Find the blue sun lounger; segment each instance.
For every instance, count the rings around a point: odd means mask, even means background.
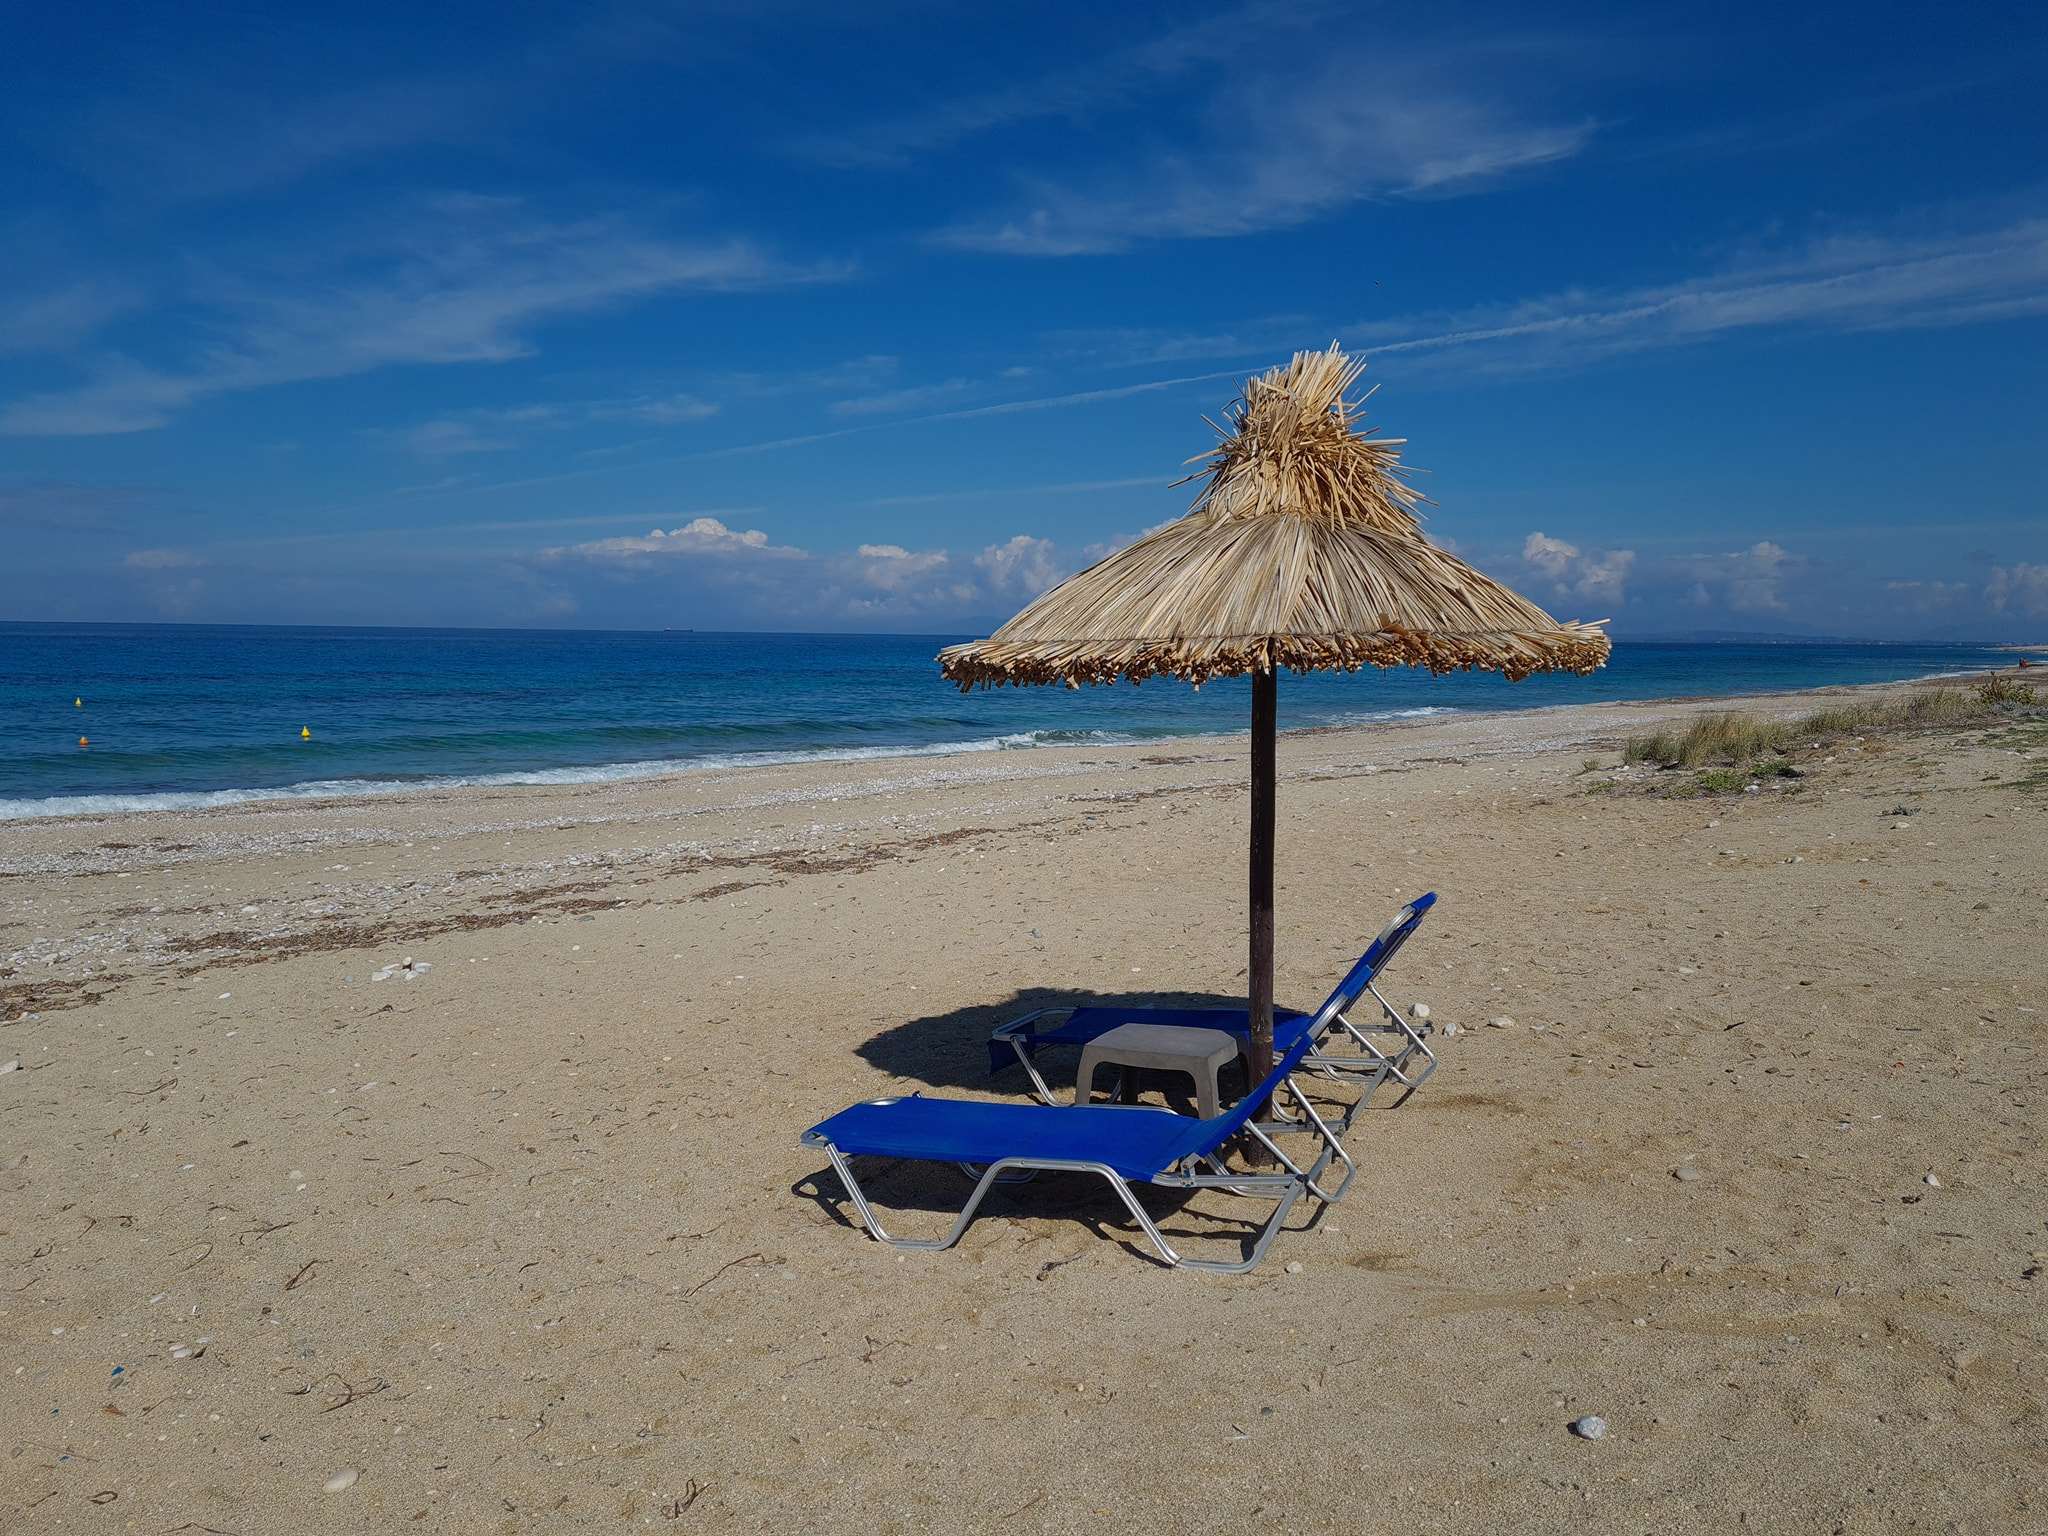
[[[802,1134],[802,1146],[825,1152],[867,1228],[877,1240],[910,1250],[942,1250],[958,1241],[991,1188],[1048,1171],[1090,1172],[1109,1182],[1166,1265],[1222,1273],[1246,1272],[1262,1259],[1289,1211],[1304,1192],[1330,1203],[1341,1196],[1357,1170],[1336,1136],[1290,1079],[1308,1051],[1309,1036],[1301,1034],[1259,1089],[1228,1111],[1206,1120],[1144,1106],[1051,1106],[911,1097],[872,1100],[852,1106]],[[900,1238],[885,1230],[849,1165],[856,1156],[954,1163],[978,1181],[948,1233],[939,1239]],[[1131,1189],[1136,1182],[1185,1191],[1216,1189],[1247,1196],[1269,1195],[1277,1204],[1239,1261],[1189,1258],[1176,1251]],[[1232,1172],[1221,1161],[1230,1143],[1243,1135],[1277,1156],[1285,1172]],[[1322,1149],[1306,1168],[1283,1152],[1272,1133],[1305,1130],[1313,1125]],[[1260,1124],[1251,1117],[1259,1103],[1287,1091],[1307,1123]],[[1333,1189],[1322,1178],[1334,1160],[1344,1171]]]
[[[1427,1043],[1431,1025],[1411,1022],[1378,991],[1378,978],[1438,900],[1432,891],[1403,907],[1383,929],[1315,1015],[1289,1009],[1275,1009],[1274,1049],[1283,1053],[1300,1037],[1310,1041],[1305,1066],[1326,1076],[1364,1079],[1365,1091],[1339,1122],[1342,1132],[1383,1081],[1400,1084],[1404,1098],[1434,1071],[1437,1059]],[[991,1074],[1021,1063],[1036,1094],[1047,1105],[1060,1103],[1033,1059],[1046,1046],[1081,1047],[1113,1029],[1132,1023],[1207,1028],[1249,1041],[1249,1010],[1107,1006],[1041,1009],[999,1026],[990,1037]],[[1348,1014],[1368,993],[1381,1006],[1383,1023],[1360,1026]],[[1392,1050],[1383,1049],[1371,1036],[1396,1036]]]

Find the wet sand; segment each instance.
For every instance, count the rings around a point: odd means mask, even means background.
[[[1701,705],[1606,705],[1291,736],[1281,742],[1280,997],[1310,1007],[1402,900],[1434,888],[1443,901],[1389,975],[1389,995],[1462,1027],[1419,1095],[1363,1114],[1350,1139],[1366,1170],[1334,1210],[1299,1209],[1261,1269],[1236,1279],[1163,1270],[1101,1187],[1054,1178],[993,1200],[956,1250],[906,1256],[868,1239],[801,1130],[855,1098],[915,1090],[1014,1097],[1017,1081],[986,1077],[986,1030],[1041,1002],[1238,997],[1243,992],[1244,740],[758,768],[620,785],[514,789],[0,825],[0,1062],[0,1276],[6,1424],[0,1526],[23,1532],[696,1529],[1033,1532],[1106,1529],[2013,1531],[2048,1526],[2044,1416],[2048,811],[2037,738],[1983,731],[1876,738],[1804,757],[1798,787],[1686,800],[1599,791],[1626,732]],[[966,1184],[947,1170],[898,1169],[873,1185],[912,1230],[937,1233]],[[1231,1197],[1154,1205],[1170,1235],[1209,1255],[1236,1251]],[[1585,1413],[1610,1425],[1597,1444],[1566,1432]]]

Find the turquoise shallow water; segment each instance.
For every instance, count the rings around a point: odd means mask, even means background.
[[[1076,742],[1136,741],[1244,728],[1249,702],[1242,678],[1195,689],[1167,682],[1088,689],[1008,689],[964,695],[938,677],[933,653],[958,637],[0,624],[0,820],[66,813],[224,804],[267,796],[375,792],[425,783],[585,782],[799,757],[1012,750]],[[1478,673],[1436,678],[1415,671],[1282,678],[1282,728],[1361,722],[1428,711],[1522,708],[1586,701],[1768,691],[1903,678],[2007,664],[2011,655],[1976,646],[1633,644],[1619,640],[1611,665],[1591,678],[1536,677],[1515,685]]]

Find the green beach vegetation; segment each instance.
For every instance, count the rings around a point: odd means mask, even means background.
[[[1972,686],[1948,686],[1829,706],[1789,720],[1728,711],[1700,715],[1686,724],[1628,738],[1623,749],[1623,764],[1664,770],[1693,769],[1690,776],[1659,787],[1664,793],[1683,795],[1738,793],[1767,780],[1803,777],[1792,758],[1798,750],[1821,750],[1841,740],[1933,729],[1962,729],[2009,725],[2031,719],[2044,709],[2039,690],[2014,678],[1993,677]],[[1595,789],[1621,788],[1612,781]]]

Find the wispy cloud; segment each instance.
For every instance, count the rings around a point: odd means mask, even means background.
[[[1166,477],[1156,475],[1011,487],[983,487],[944,492],[930,492],[872,498],[863,504],[872,507],[890,507],[953,503],[1011,497],[1056,496],[1138,488],[1162,488],[1169,483]]]
[[[1928,329],[2048,312],[2048,219],[2027,219],[1992,230],[1938,235],[1847,235],[1817,240],[1799,250],[1664,286],[1604,292],[1580,290],[1511,305],[1348,328],[1368,356],[1472,352],[1480,369],[1546,368],[1644,349],[1696,344],[1741,331],[1778,327],[1848,330]]]
[[[508,439],[487,434],[476,420],[456,418],[438,418],[419,423],[392,436],[408,450],[424,457],[442,457],[501,451],[511,446]]]
[[[0,485],[0,529],[8,532],[47,531],[72,536],[87,534],[121,534],[150,517],[152,506],[161,500],[161,492],[149,487],[59,480],[42,480]]]
[[[336,90],[296,89],[270,93],[228,89],[154,96],[130,94],[71,129],[73,156],[95,180],[128,194],[163,203],[234,198],[283,186],[323,168],[359,158],[465,136],[502,104],[504,92],[484,77],[391,79]]]
[[[955,378],[941,382],[908,387],[834,401],[828,408],[831,414],[842,416],[858,416],[884,414],[927,408],[937,403],[958,397],[974,388],[973,382],[964,378]]]
[[[992,90],[957,96],[902,116],[802,135],[790,142],[793,152],[829,165],[868,168],[897,166],[997,129],[1051,118],[1082,122],[1142,99],[1197,67],[1222,64],[1244,54],[1246,36],[1256,34],[1271,48],[1283,33],[1309,26],[1329,7],[1304,0],[1263,0],[1242,5],[1049,73]]]
[[[719,415],[720,405],[685,393],[615,399],[542,402],[510,407],[481,407],[430,419],[399,429],[376,429],[375,435],[428,458],[506,451],[518,446],[536,432],[556,431],[603,422],[623,421],[652,426],[673,426],[703,421]]]
[[[665,396],[596,403],[591,406],[591,416],[600,419],[618,419],[654,425],[670,425],[702,421],[717,415],[721,409],[720,404],[685,392]]]
[[[159,547],[131,551],[124,559],[124,565],[133,570],[160,571],[197,568],[209,563],[194,551],[179,548]]]
[[[1487,71],[1499,79],[1473,81],[1481,61],[1468,50],[1391,52],[1383,46],[1368,52],[1319,48],[1314,57],[1258,55],[1266,64],[1227,73],[1195,125],[1168,138],[1150,137],[1095,174],[1078,179],[1024,176],[1016,204],[945,227],[935,236],[941,243],[972,250],[1049,257],[1115,252],[1158,239],[1225,237],[1296,226],[1366,198],[1452,195],[1580,152],[1593,133],[1590,120],[1548,118],[1516,106],[1512,72]]]
[[[662,234],[620,214],[561,221],[535,214],[514,200],[455,196],[424,205],[388,241],[339,253],[333,270],[303,271],[308,252],[291,252],[290,271],[216,272],[197,282],[187,298],[219,340],[175,366],[108,356],[84,385],[22,398],[0,411],[0,435],[85,435],[139,431],[162,426],[185,407],[215,396],[294,382],[359,374],[387,366],[499,362],[532,354],[531,329],[543,321],[679,292],[730,292],[843,277],[843,267],[791,263],[740,239],[697,241]]]
[[[467,478],[439,493],[449,496],[487,494],[570,482],[685,463],[766,454],[866,434],[955,421],[1075,407],[1223,380],[1243,380],[1242,370],[1228,369],[1204,374],[1179,376],[1120,386],[1013,400],[990,405],[847,426],[828,430],[644,458],[624,458],[571,470],[486,481]]]
[[[836,393],[880,390],[892,382],[901,371],[901,358],[887,354],[866,354],[835,363],[780,372],[741,371],[716,376],[707,387],[720,394],[747,398],[770,399],[809,393]]]
[[[16,290],[0,293],[0,355],[56,351],[76,344],[118,317],[140,307],[145,297],[139,284],[115,278],[77,278],[35,291]]]

